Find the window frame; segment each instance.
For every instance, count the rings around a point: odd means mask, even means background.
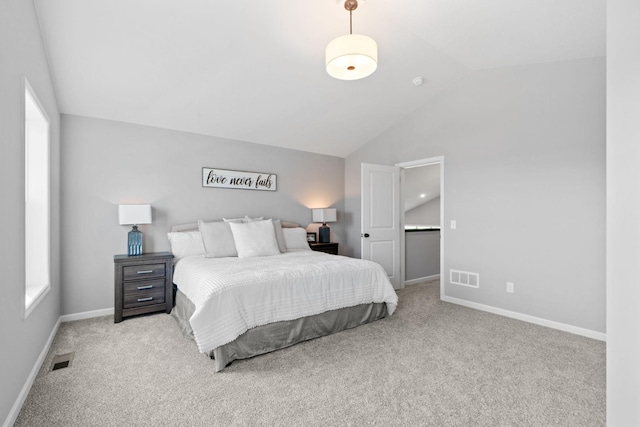
[[[51,121],[45,109],[27,78],[23,76],[24,90],[23,104],[24,124],[24,185],[24,261],[24,316],[24,320],[28,317],[51,290]],[[29,182],[34,172],[29,167],[29,163],[37,163],[38,160],[46,165],[46,172],[40,174],[46,178],[45,188],[46,194],[38,200],[44,200],[44,220],[42,224],[46,229],[43,237],[44,241],[37,241],[38,249],[43,250],[45,254],[44,265],[38,265],[42,273],[38,273],[45,278],[39,281],[44,283],[29,284],[27,280],[31,275],[29,269],[35,267],[29,260],[28,252],[34,242],[30,242],[29,234],[30,220],[28,216],[32,210],[29,205]],[[39,145],[44,144],[46,149],[45,157],[30,161],[30,147],[34,142],[28,138],[35,133],[33,126],[44,126],[45,130],[35,131],[36,135],[43,135],[45,140],[41,139],[35,143]],[[41,117],[36,124],[30,119],[34,114],[30,114],[28,108],[33,108],[35,105],[37,115]],[[30,133],[29,129],[30,122],[32,126]]]

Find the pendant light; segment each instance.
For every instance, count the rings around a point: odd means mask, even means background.
[[[345,9],[349,11],[350,17],[350,33],[332,40],[327,46],[326,51],[326,69],[329,75],[335,78],[343,80],[357,80],[371,75],[377,69],[377,44],[372,38],[362,35],[352,34],[352,13],[358,6],[357,0],[346,0],[344,4]]]

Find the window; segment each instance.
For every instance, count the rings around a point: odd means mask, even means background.
[[[50,129],[49,119],[29,83],[25,77],[25,213],[25,319],[50,290],[50,172],[50,159],[49,155]]]

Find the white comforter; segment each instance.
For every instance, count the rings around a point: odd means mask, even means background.
[[[274,322],[297,319],[331,310],[363,304],[386,302],[389,315],[395,311],[398,299],[385,271],[379,264],[368,261],[310,251],[301,251],[265,257],[247,258],[207,258],[200,256],[188,256],[177,262],[173,278],[178,288],[195,304],[195,311],[190,321],[199,350],[204,353],[232,341],[250,328]]]

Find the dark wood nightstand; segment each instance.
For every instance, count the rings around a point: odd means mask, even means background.
[[[172,262],[173,256],[170,252],[159,252],[157,253],[149,253],[137,256],[119,255],[114,255],[115,277],[115,299],[114,322],[119,323],[126,317],[146,313],[161,311],[170,312],[173,306]]]
[[[315,251],[323,252],[335,255],[338,255],[338,249],[339,243],[319,243],[315,242],[317,243],[311,243],[309,244],[311,249]]]

